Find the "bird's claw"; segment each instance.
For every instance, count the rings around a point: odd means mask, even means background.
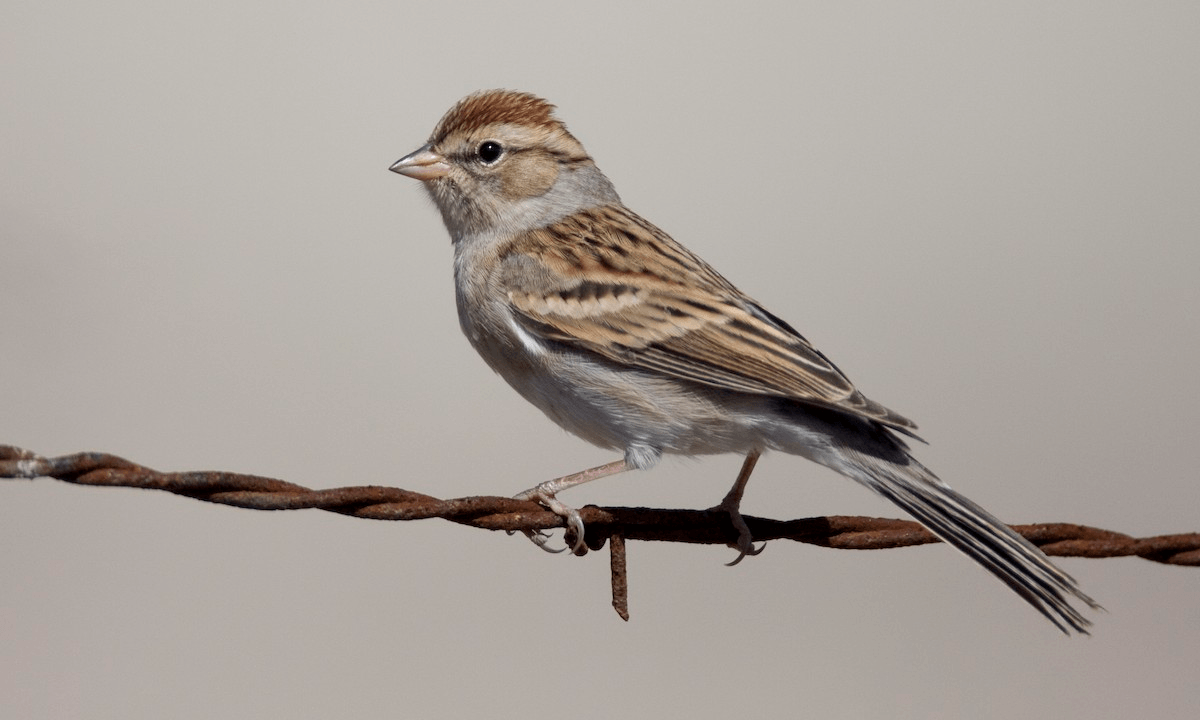
[[[758,556],[765,548],[767,543],[763,542],[761,546],[756,548],[753,543],[753,537],[742,515],[737,507],[731,507],[724,502],[711,510],[716,511],[722,511],[727,513],[732,524],[739,534],[737,543],[728,545],[740,551],[739,555],[732,561],[725,564],[731,567],[737,565],[747,556]]]
[[[576,555],[582,555],[588,552],[584,541],[585,533],[584,523],[578,510],[565,505],[552,494],[537,491],[533,490],[517,494],[514,499],[531,500],[537,502],[561,517],[565,520],[567,531],[564,535],[564,539],[573,535],[574,541],[565,547],[556,550],[548,547],[547,543],[552,536],[541,531],[522,531],[526,536],[539,547],[545,551],[557,554],[569,549]]]
[[[756,556],[762,553],[765,548],[767,543],[764,541],[761,546],[755,548],[749,537],[749,536],[744,537],[745,544],[743,544],[743,538],[739,538],[738,548],[740,553],[733,561],[726,563],[726,566],[732,567],[740,563],[747,555]]]
[[[544,551],[553,554],[558,554],[568,549],[567,547],[555,549],[548,546],[549,540],[553,537],[551,534],[541,531],[526,530],[528,531],[522,531],[527,538]]]

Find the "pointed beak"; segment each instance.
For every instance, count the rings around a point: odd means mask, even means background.
[[[442,177],[448,174],[450,167],[444,158],[430,149],[428,144],[405,156],[390,166],[391,171],[422,181],[427,181]]]

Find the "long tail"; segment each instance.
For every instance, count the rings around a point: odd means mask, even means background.
[[[901,507],[939,538],[961,551],[991,572],[1069,636],[1071,630],[1087,635],[1091,622],[1068,602],[1073,597],[1094,609],[1103,609],[1080,589],[1075,579],[1054,565],[1043,552],[975,503],[954,491],[901,448],[896,455],[899,462],[844,448],[840,454],[849,465],[838,469]]]

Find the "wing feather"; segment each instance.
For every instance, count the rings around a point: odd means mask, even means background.
[[[916,427],[912,422],[863,396],[842,372],[795,330],[743,294],[700,259],[652,225],[621,206],[611,205],[584,211],[535,232],[535,237],[516,240],[501,254],[499,276],[517,321],[534,335],[602,356],[608,360],[731,391],[784,397],[834,408],[879,422],[907,433]]]

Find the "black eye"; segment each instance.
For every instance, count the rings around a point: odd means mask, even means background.
[[[498,143],[494,141],[488,140],[480,144],[477,150],[477,155],[482,162],[489,165],[495,163],[501,156],[503,152],[502,146]]]

